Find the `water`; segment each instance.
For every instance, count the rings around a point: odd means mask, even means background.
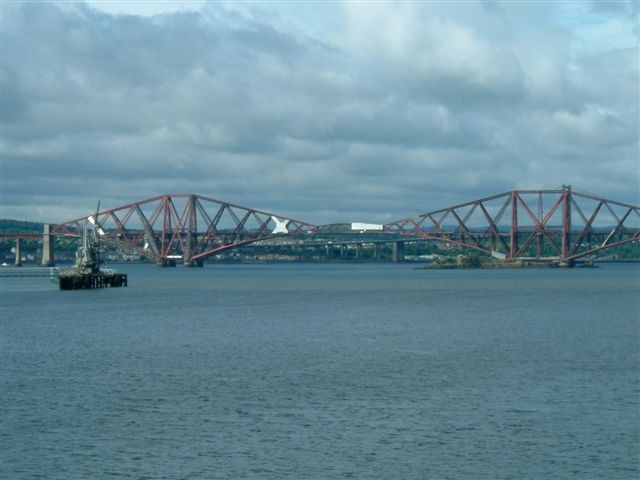
[[[346,479],[540,479],[631,479],[640,477],[640,269],[633,265],[609,265],[596,269],[496,271],[416,271],[409,265],[220,265],[191,270],[133,266],[120,269],[129,274],[129,288],[62,292],[46,278],[1,278],[1,437],[0,477],[10,479],[76,479],[99,478],[168,479]]]

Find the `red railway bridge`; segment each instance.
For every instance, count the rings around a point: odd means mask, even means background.
[[[44,235],[29,233],[3,233],[0,239],[16,239],[39,236],[44,237],[43,264],[52,264],[51,237],[79,237],[87,224],[95,226],[103,242],[150,259],[159,265],[175,265],[178,261],[187,266],[202,265],[203,260],[228,250],[258,242],[281,242],[300,245],[326,243],[331,234],[342,234],[346,242],[365,242],[374,237],[380,241],[393,241],[400,250],[404,241],[436,241],[471,249],[507,261],[526,259],[557,262],[569,266],[579,259],[613,247],[640,240],[640,207],[577,192],[568,187],[553,190],[515,190],[432,211],[380,225],[360,223],[340,224],[342,228],[334,229],[194,194],[166,194],[114,208],[59,224],[45,226]]]

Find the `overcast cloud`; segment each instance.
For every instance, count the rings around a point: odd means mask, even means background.
[[[57,222],[89,214],[99,197],[106,209],[165,193],[197,193],[319,224],[342,221],[387,221],[518,188],[556,188],[569,183],[577,190],[640,205],[638,38],[638,2],[489,2],[463,3],[332,2],[290,3],[82,3],[6,2],[1,3],[2,161],[2,217]]]

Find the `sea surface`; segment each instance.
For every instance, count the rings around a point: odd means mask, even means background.
[[[640,265],[606,265],[593,269],[497,270],[416,270],[413,265],[272,264],[268,265],[207,265],[204,269],[160,268],[149,265],[120,265],[118,270],[129,274],[128,288],[62,292],[47,278],[0,278],[0,478],[7,479],[493,479],[640,479]]]

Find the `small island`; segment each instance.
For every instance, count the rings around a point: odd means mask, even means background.
[[[420,269],[519,269],[542,268],[558,268],[564,266],[557,262],[541,261],[534,259],[528,259],[506,260],[484,256],[477,253],[468,253],[455,256],[439,257],[433,261]],[[591,259],[579,265],[585,267],[597,267]]]

